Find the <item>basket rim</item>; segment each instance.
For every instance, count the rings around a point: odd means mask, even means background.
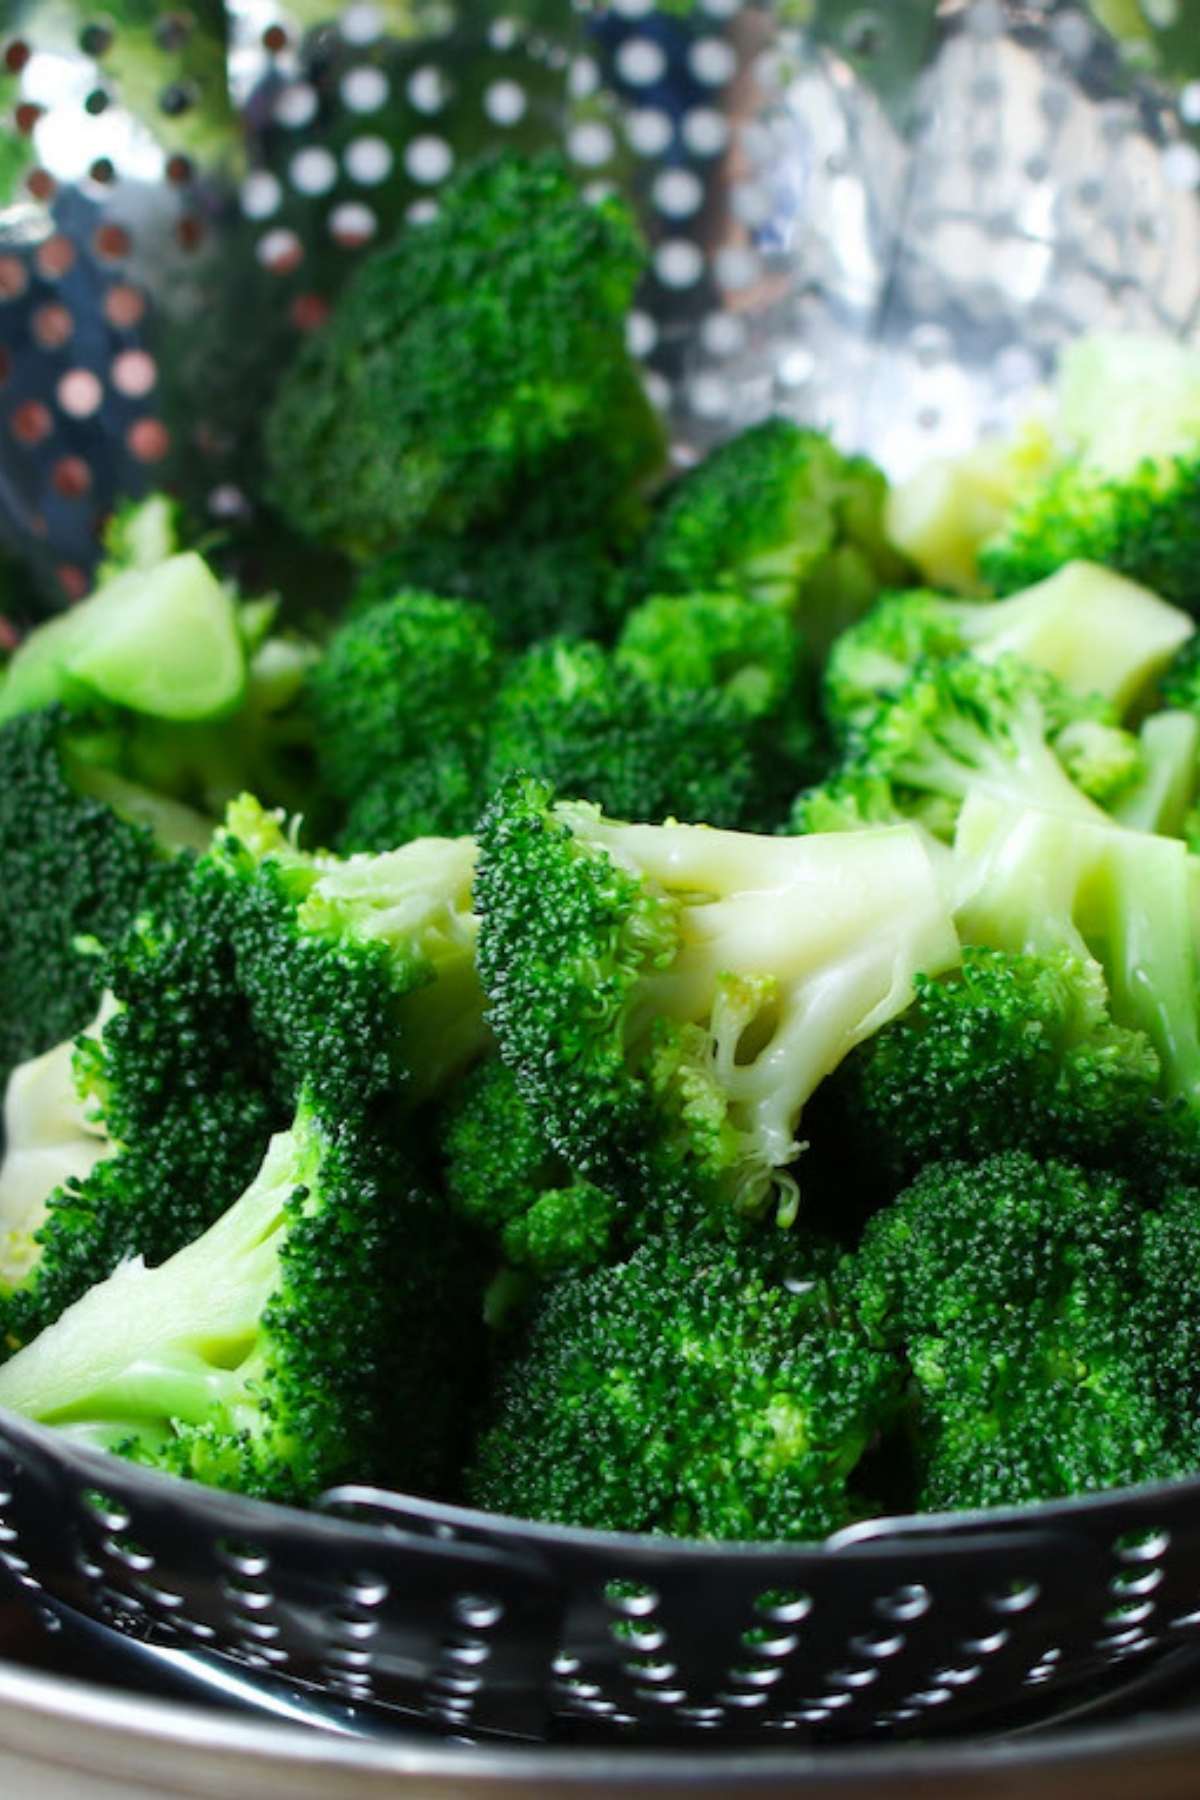
[[[34,1422],[0,1405],[0,1447],[27,1442],[65,1472],[96,1471],[96,1489],[116,1484],[155,1505],[174,1503],[187,1512],[244,1518],[251,1535],[254,1520],[280,1530],[312,1532],[328,1542],[330,1534],[413,1536],[412,1524],[427,1526],[429,1543],[442,1538],[510,1550],[516,1555],[569,1551],[592,1559],[606,1552],[637,1562],[655,1563],[666,1553],[700,1566],[730,1557],[765,1568],[848,1556],[867,1561],[892,1557],[906,1541],[933,1551],[963,1547],[978,1550],[982,1540],[1069,1531],[1074,1526],[1103,1516],[1106,1529],[1119,1532],[1126,1509],[1143,1514],[1160,1502],[1175,1507],[1190,1500],[1200,1506],[1200,1474],[1008,1507],[954,1512],[884,1515],[853,1524],[822,1540],[745,1541],[689,1539],[645,1532],[618,1532],[535,1521],[362,1484],[344,1483],[326,1490],[309,1509],[203,1485],[65,1438],[54,1427]]]

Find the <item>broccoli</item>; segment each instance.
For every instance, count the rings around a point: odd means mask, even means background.
[[[1061,811],[1065,816],[1106,821],[1098,801],[1114,802],[1144,775],[1137,737],[1116,728],[1104,703],[1076,699],[1056,679],[1007,656],[990,663],[964,656],[922,664],[823,785],[798,797],[791,822],[795,831],[857,830],[865,825],[915,819],[937,839],[952,840],[963,802],[973,795],[992,795],[1010,804]]]
[[[1200,769],[1200,711],[1169,710],[1153,714],[1143,722],[1139,734],[1143,774],[1109,809],[1117,822],[1131,829],[1187,838],[1194,848],[1198,833],[1195,805]]]
[[[448,1193],[458,1212],[495,1236],[508,1264],[546,1274],[592,1266],[607,1257],[616,1214],[612,1196],[589,1182],[574,1177],[550,1149],[525,1102],[512,1071],[492,1057],[470,1073],[450,1103],[442,1130]]]
[[[896,698],[921,662],[949,659],[967,653],[986,663],[1010,655],[1059,679],[1075,696],[1100,696],[1123,718],[1192,633],[1190,617],[1114,573],[1089,564],[1072,564],[1032,589],[999,603],[956,601],[922,590],[886,597],[836,641],[824,671],[826,714],[843,744],[859,739],[890,700]]]
[[[186,551],[148,569],[137,566],[110,578],[87,599],[32,632],[16,651],[0,684],[0,722],[57,702],[83,711],[105,703],[159,719],[182,723],[224,716],[234,710],[245,695],[246,654],[233,599],[198,554]]]
[[[75,1076],[75,1044],[70,1040],[17,1067],[9,1078],[3,1103],[3,1156],[0,1162],[0,1290],[23,1283],[39,1254],[35,1236],[45,1222],[49,1195],[70,1180],[82,1181],[111,1149],[103,1126],[81,1096]],[[88,1032],[98,1036],[111,1013],[111,1000],[107,995]]]
[[[723,1244],[649,1242],[620,1266],[567,1277],[543,1293],[524,1332],[501,1364],[489,1417],[466,1472],[467,1495],[478,1505],[520,1516],[600,1529],[668,1532],[693,1539],[785,1540],[818,1538],[871,1510],[855,1482],[864,1454],[899,1406],[901,1365],[888,1351],[876,1352],[834,1305],[827,1277],[831,1259],[824,1247],[798,1234]]]
[[[669,817],[731,829],[772,829],[786,816],[788,801],[803,770],[805,703],[794,691],[791,705],[781,701],[775,717],[758,718],[744,703],[735,684],[692,688],[644,680],[623,658],[591,642],[553,639],[534,646],[510,668],[497,696],[489,726],[484,787],[489,792],[508,774],[524,770],[538,774],[564,793],[587,797],[617,816],[653,822]]]
[[[1161,1109],[1161,1059],[1144,1030],[1120,1026],[1112,1019],[1107,985],[1099,965],[1064,948],[1038,955],[970,947],[965,948],[961,969],[938,980],[918,975],[914,1004],[850,1057],[840,1077],[845,1115],[870,1139],[889,1170],[907,1179],[929,1162],[950,1158],[978,1159],[1009,1148],[1070,1157],[1080,1163],[1138,1168],[1153,1154],[1154,1131]]]
[[[558,159],[506,157],[470,170],[444,191],[437,220],[404,233],[365,264],[345,291],[327,328],[308,341],[282,383],[266,429],[273,496],[295,527],[364,561],[390,554],[420,536],[480,532],[505,519],[545,480],[570,471],[592,494],[597,518],[659,469],[663,459],[663,434],[625,344],[624,319],[645,259],[631,214],[617,199],[587,203]]]
[[[324,655],[308,676],[318,766],[326,786],[348,812],[341,842],[344,849],[378,851],[393,848],[415,836],[454,834],[471,829],[482,806],[483,719],[500,675],[500,655],[489,615],[473,604],[408,589],[353,614],[334,635]]]
[[[398,592],[413,588],[475,602],[486,610],[503,645],[518,649],[549,635],[610,639],[628,602],[624,558],[645,529],[646,505],[634,494],[602,511],[575,468],[564,478],[543,483],[510,514],[476,534],[423,534],[362,571],[354,595],[355,608],[391,598]]]
[[[193,546],[186,544],[182,506],[176,499],[162,492],[155,492],[142,499],[120,501],[106,521],[101,535],[104,556],[96,571],[96,585],[101,588],[112,578],[130,571],[149,571]]]
[[[283,1128],[305,1091],[328,1117],[363,1117],[377,1130],[398,1133],[407,1115],[488,1045],[473,957],[475,923],[470,908],[473,844],[415,844],[389,858],[309,857],[294,847],[277,819],[246,798],[235,808],[211,853],[195,862],[158,904],[146,907],[99,965],[117,1006],[98,1039],[79,1046],[81,1092],[117,1150],[81,1181],[69,1181],[49,1196],[36,1257],[22,1280],[0,1295],[0,1320],[9,1343],[24,1344],[97,1281],[134,1255],[158,1264],[208,1228],[251,1177],[270,1134]]]
[[[251,1020],[293,1099],[306,1079],[331,1117],[343,1108],[411,1106],[434,1095],[489,1044],[475,962],[477,922],[471,906],[476,847],[470,839],[417,841],[386,855],[340,858],[298,850],[279,816],[267,813],[248,796],[230,809],[227,827],[213,855],[229,894],[239,988],[248,1001]]]
[[[1195,615],[1200,610],[1200,353],[1166,340],[1101,334],[1073,345],[1064,356],[1059,384],[1057,431],[1060,450],[1048,474],[1020,490],[999,534],[984,546],[979,563],[985,580],[1001,594],[1024,589],[1072,560],[1082,559],[1111,567]]]
[[[1066,952],[1082,965],[1096,964],[1102,970],[1114,1024],[1146,1035],[1160,1062],[1159,1096],[1164,1103],[1193,1114],[1200,1099],[1200,1011],[1194,919],[1195,866],[1183,842],[1131,831],[1104,820],[1015,807],[979,794],[963,810],[954,852],[959,871],[956,917],[963,944],[1040,957]]]
[[[1155,1368],[1160,1331],[1146,1344],[1141,1264],[1142,1210],[1131,1190],[1113,1176],[1011,1150],[978,1163],[938,1162],[870,1223],[846,1281],[864,1325],[880,1348],[903,1350],[911,1370],[919,1503],[926,1510],[1017,1504],[1190,1472],[1195,1450],[1179,1427],[1188,1408],[1179,1390],[1166,1392]],[[1145,1302],[1157,1325],[1165,1309],[1152,1292]]]
[[[748,430],[716,450],[668,491],[642,552],[635,576],[642,595],[701,593],[725,589],[775,607],[795,617],[812,649],[822,653],[840,630],[863,613],[882,588],[903,583],[909,566],[889,545],[882,525],[887,482],[865,458],[844,458],[824,435],[777,418]]]
[[[912,828],[819,839],[759,838],[682,825],[639,826],[610,821],[588,803],[554,805],[547,785],[514,776],[499,790],[482,821],[476,901],[481,915],[479,965],[499,1049],[545,1139],[579,1176],[615,1194],[636,1231],[661,1212],[720,1227],[776,1206],[784,1222],[794,1215],[799,1191],[790,1170],[801,1150],[797,1135],[802,1107],[823,1078],[859,1043],[910,1004],[916,972],[939,973],[957,962],[958,943],[927,855]]]
[[[176,879],[176,852],[206,845],[210,829],[191,813],[99,771],[81,759],[75,744],[77,725],[58,707],[12,719],[0,727],[0,881],[6,898],[0,913],[0,1083],[12,1068],[82,1030],[98,1006],[104,973],[93,947],[115,941],[138,911]]]
[[[446,1223],[443,1209],[415,1187],[402,1161],[354,1121],[330,1122],[303,1096],[290,1130],[272,1138],[258,1174],[206,1230],[157,1267],[125,1261],[6,1364],[0,1376],[0,1405],[60,1428],[77,1440],[204,1483],[276,1500],[307,1501],[338,1479],[389,1481],[417,1491],[443,1484],[452,1466],[467,1379],[479,1357],[477,1261]]]
[[[472,738],[462,745],[451,738],[381,774],[348,803],[335,845],[344,854],[366,853],[381,854],[423,837],[462,837],[474,829],[484,802],[483,747]]]
[[[1054,446],[1049,430],[1036,418],[1026,421],[1012,442],[985,442],[958,458],[936,459],[890,489],[884,521],[891,540],[915,565],[923,579],[938,591],[980,596],[985,590],[978,566],[981,547],[999,532],[1019,493],[1045,475],[1053,464]]]

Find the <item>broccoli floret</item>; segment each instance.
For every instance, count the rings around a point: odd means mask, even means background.
[[[335,844],[342,854],[381,854],[421,838],[466,836],[473,830],[484,804],[483,744],[471,741],[464,745],[450,739],[381,775],[350,802]]]
[[[472,169],[443,193],[436,221],[404,231],[395,244],[371,257],[346,290],[328,327],[310,339],[282,384],[266,430],[275,499],[300,532],[335,544],[360,561],[386,555],[420,535],[479,531],[507,517],[544,479],[571,471],[594,495],[596,516],[661,466],[664,438],[625,342],[625,316],[645,259],[632,216],[618,199],[587,203],[558,159],[505,157]]]
[[[873,1139],[888,1168],[906,1179],[932,1161],[958,1157],[976,1159],[1010,1148],[1071,1157],[1080,1163],[1132,1167],[1142,1162],[1160,1106],[1161,1061],[1145,1032],[1113,1023],[1104,975],[1097,964],[1062,950],[1040,956],[967,947],[961,969],[941,979],[918,976],[914,1004],[849,1058],[842,1080],[846,1116]]]
[[[416,836],[451,835],[471,829],[482,806],[483,721],[500,675],[500,655],[489,615],[475,605],[409,589],[355,613],[339,629],[308,679],[318,762],[325,784],[347,813],[341,844],[348,850],[392,849]]]
[[[330,1117],[361,1118],[398,1133],[407,1114],[488,1045],[473,955],[475,928],[469,900],[475,849],[470,842],[417,844],[386,858],[309,857],[291,845],[278,819],[247,798],[236,807],[213,852],[195,863],[159,903],[139,913],[131,929],[100,962],[101,976],[118,1005],[98,1040],[81,1046],[83,1092],[117,1150],[81,1181],[70,1181],[49,1197],[35,1264],[0,1300],[0,1320],[10,1344],[23,1344],[120,1263],[137,1255],[156,1265],[208,1228],[251,1177],[270,1134],[286,1125],[303,1091]]]
[[[357,1126],[327,1123],[303,1100],[290,1131],[273,1138],[257,1177],[205,1232],[158,1267],[126,1261],[5,1366],[0,1378],[0,1404],[60,1428],[77,1440],[206,1483],[266,1498],[303,1502],[337,1479],[388,1481],[419,1490],[440,1484],[453,1462],[465,1380],[477,1355],[478,1278],[440,1207],[414,1187],[404,1167]]]
[[[492,695],[498,675],[499,657],[493,628],[484,610],[469,603],[408,589],[356,613],[336,633],[310,679],[322,773],[335,793],[350,800],[394,765],[421,755],[449,736],[472,732]]]
[[[803,763],[788,756],[786,732],[747,714],[738,697],[720,688],[681,688],[649,683],[595,643],[557,639],[534,646],[512,666],[498,694],[489,729],[485,784],[489,791],[511,772],[525,770],[542,776],[563,793],[588,797],[617,816],[656,822],[669,817],[726,828],[771,829],[786,815],[789,792]]]
[[[887,543],[883,522],[887,482],[865,458],[844,458],[824,435],[777,418],[752,428],[720,447],[669,490],[642,553],[637,579],[643,594],[694,594],[725,589],[778,608],[798,620],[811,647],[821,653],[845,626],[863,613],[882,588],[902,584],[908,571],[903,558]]]
[[[1049,474],[1020,492],[1000,534],[984,547],[979,564],[985,579],[1001,594],[1024,589],[1072,560],[1083,559],[1114,568],[1196,615],[1200,608],[1200,354],[1168,340],[1100,333],[1071,347],[1064,355],[1058,397],[1059,454]]]
[[[1139,1321],[1142,1211],[1129,1189],[1111,1176],[1015,1151],[978,1163],[938,1162],[869,1224],[851,1278],[860,1316],[879,1345],[903,1350],[911,1368],[920,1505],[926,1510],[1017,1504],[1189,1472],[1192,1449],[1178,1429],[1185,1405],[1180,1394],[1163,1396]]]
[[[567,477],[540,483],[533,496],[523,497],[519,509],[477,534],[421,535],[362,572],[355,594],[356,607],[391,598],[401,590],[415,588],[474,602],[486,610],[503,645],[518,649],[546,636],[610,638],[627,603],[623,558],[645,529],[645,504],[636,496],[624,497],[618,506],[602,511],[576,468]]]
[[[0,1082],[14,1066],[83,1030],[96,1009],[103,986],[102,966],[93,946],[118,939],[139,909],[174,879],[175,852],[207,843],[208,828],[195,816],[95,770],[81,761],[73,746],[76,727],[61,709],[48,709],[11,720],[0,728],[0,882],[6,899],[0,913]]]
[[[1122,829],[1107,821],[1017,808],[979,794],[962,811],[955,851],[959,874],[956,917],[963,944],[1040,957],[1066,952],[1080,964],[1098,963],[1107,986],[1111,1016],[1118,1026],[1145,1034],[1161,1062],[1160,1095],[1164,1101],[1193,1111],[1200,1101],[1200,994],[1194,938],[1194,865],[1183,842]]]
[[[863,1455],[899,1403],[899,1364],[886,1352],[874,1352],[834,1306],[825,1277],[831,1259],[823,1247],[802,1237],[761,1235],[739,1245],[647,1243],[622,1265],[562,1279],[539,1299],[526,1331],[501,1367],[489,1420],[467,1469],[466,1488],[475,1504],[521,1516],[592,1528],[666,1532],[695,1539],[768,1540],[818,1538],[871,1510],[853,1484]]]
[[[1106,815],[1084,790],[1090,788],[1098,800],[1111,801],[1138,781],[1143,768],[1137,739],[1111,724],[1104,703],[1076,700],[1057,680],[1007,656],[990,665],[968,656],[921,665],[820,790],[800,795],[793,810],[792,828],[797,831],[856,829],[859,823],[914,819],[940,840],[951,841],[964,800],[984,794],[1012,804],[1060,811],[1065,815],[1105,821]]]
[[[451,1102],[443,1129],[447,1189],[459,1213],[493,1235],[509,1265],[546,1274],[589,1267],[605,1259],[613,1234],[616,1210],[612,1196],[591,1183],[574,1177],[548,1145],[520,1091],[513,1072],[494,1058],[474,1069]]]
[[[215,857],[230,892],[239,985],[247,997],[253,1024],[294,1096],[306,1080],[330,1116],[378,1103],[390,1111],[432,1096],[488,1045],[481,992],[475,967],[476,919],[471,906],[476,847],[470,839],[417,841],[385,855],[339,858],[297,850],[282,821],[246,796],[232,808]]]
[[[799,1119],[807,1098],[853,1047],[910,1004],[916,972],[939,973],[958,960],[957,942],[928,857],[912,828],[817,839],[758,838],[685,825],[639,826],[612,822],[587,803],[552,806],[549,788],[516,777],[501,789],[483,819],[476,901],[482,916],[478,961],[500,1050],[545,1138],[577,1174],[617,1195],[637,1226],[642,1211],[681,1208],[699,1223],[764,1212],[777,1200],[783,1220],[795,1213]]]
[[[966,653],[988,663],[1010,655],[1052,676],[1081,698],[1095,695],[1109,703],[1122,718],[1192,633],[1190,617],[1133,583],[1094,565],[1074,563],[1031,590],[1002,602],[980,603],[957,601],[923,590],[887,597],[836,641],[823,674],[827,716],[843,744],[862,737],[888,702],[897,697],[921,662],[945,660]]]

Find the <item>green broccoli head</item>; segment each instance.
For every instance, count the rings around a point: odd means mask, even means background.
[[[1200,607],[1200,354],[1171,341],[1100,333],[1073,346],[1064,357],[1059,383],[1057,430],[1061,452],[1047,474],[1022,488],[999,535],[984,547],[979,563],[985,579],[1001,594],[1023,589],[1076,558],[1105,564],[1195,615]]]
[[[827,716],[841,742],[857,742],[923,663],[944,661],[967,653],[986,663],[1011,656],[1055,678],[1081,700],[1094,696],[1110,704],[1119,718],[1139,700],[1192,630],[1189,616],[1107,569],[1076,562],[1036,586],[1003,602],[963,602],[923,590],[886,597],[834,644],[823,676]]]
[[[247,999],[253,1026],[293,1099],[306,1081],[330,1116],[379,1106],[394,1112],[435,1094],[488,1044],[475,965],[477,923],[471,906],[476,847],[471,840],[421,840],[384,855],[342,858],[299,851],[281,820],[245,796],[231,811],[213,858],[228,889],[239,984]]]
[[[472,169],[444,193],[437,220],[405,231],[394,245],[372,256],[347,288],[327,329],[311,338],[282,384],[266,430],[274,497],[301,533],[334,543],[360,561],[389,554],[416,536],[479,531],[510,514],[543,479],[570,466],[595,495],[597,515],[661,465],[663,436],[625,343],[624,319],[645,259],[632,218],[621,201],[585,202],[559,160],[506,157]]]
[[[319,769],[328,789],[345,805],[359,804],[372,789],[391,788],[403,809],[408,769],[452,745],[468,755],[481,736],[480,722],[499,678],[500,658],[493,626],[485,610],[470,603],[406,589],[354,613],[337,629],[324,655],[308,676]]]
[[[90,1444],[205,1483],[275,1500],[307,1501],[338,1479],[389,1481],[419,1491],[442,1483],[453,1463],[467,1380],[479,1355],[479,1264],[396,1159],[355,1124],[326,1122],[303,1100],[290,1129],[272,1139],[258,1174],[204,1232],[157,1266],[128,1260],[94,1287],[0,1373],[0,1403]]]
[[[882,474],[863,458],[845,459],[824,435],[777,418],[748,430],[717,449],[669,490],[644,548],[637,576],[645,595],[729,590],[780,609],[797,619],[812,647],[822,652],[843,627],[863,612],[882,588],[903,581],[908,565],[888,544],[882,522],[887,488]]]
[[[476,534],[421,534],[363,571],[356,590],[356,606],[387,599],[404,589],[416,588],[473,602],[485,608],[503,645],[519,649],[547,636],[610,638],[626,605],[624,556],[645,528],[645,504],[633,493],[613,502],[591,493],[586,472],[574,467],[561,476],[544,481],[512,511]]]
[[[204,841],[208,834],[193,816],[87,767],[73,748],[78,728],[60,708],[14,718],[0,728],[0,876],[6,897],[0,920],[0,1082],[15,1065],[82,1030],[96,1009],[103,986],[103,968],[95,947],[118,939],[140,908],[173,881],[175,851]]]
[[[1040,956],[968,947],[960,970],[939,980],[918,976],[914,1005],[857,1051],[847,1064],[844,1090],[847,1115],[874,1140],[891,1171],[907,1179],[929,1162],[957,1158],[979,1159],[1011,1148],[1064,1156],[1089,1165],[1135,1167],[1144,1164],[1161,1111],[1161,1062],[1146,1032],[1116,1025],[1100,966],[1063,950]]]
[[[989,664],[966,654],[943,662],[923,662],[821,789],[801,795],[793,811],[793,830],[857,829],[860,822],[913,819],[940,840],[952,840],[964,802],[973,796],[994,797],[1008,804],[1060,811],[1064,816],[1106,821],[1098,801],[1113,802],[1138,781],[1144,769],[1137,738],[1116,726],[1105,702],[1076,699],[1059,681],[1008,655]]]
[[[1191,1465],[1179,1434],[1180,1398],[1163,1399],[1137,1323],[1142,1210],[1130,1190],[1112,1176],[1014,1151],[976,1163],[937,1162],[869,1224],[849,1278],[860,1317],[878,1344],[905,1352],[912,1375],[920,1505],[929,1510],[1017,1504],[1184,1473]]]
[[[819,1538],[869,1509],[854,1483],[864,1453],[898,1407],[899,1365],[889,1352],[874,1351],[833,1305],[826,1277],[831,1258],[822,1245],[804,1238],[763,1233],[738,1245],[655,1241],[618,1266],[563,1279],[539,1297],[527,1328],[501,1366],[489,1417],[466,1473],[471,1500],[492,1510],[577,1526],[614,1530],[657,1531],[692,1538],[781,1541]]]
[[[553,639],[534,646],[512,665],[498,693],[489,726],[485,786],[489,791],[513,771],[529,771],[543,777],[563,793],[587,797],[618,816],[655,822],[670,817],[726,828],[770,829],[781,820],[803,762],[789,751],[789,739],[803,739],[804,706],[793,713],[781,706],[779,723],[754,718],[736,693],[720,687],[668,686],[645,680],[623,660],[588,641]]]
[[[508,1264],[544,1275],[588,1267],[607,1259],[617,1209],[612,1196],[590,1182],[574,1178],[546,1141],[522,1095],[513,1072],[497,1059],[489,1059],[472,1071],[450,1103],[442,1131],[447,1189],[457,1210],[494,1238]]]
[[[278,819],[247,798],[235,808],[216,845],[141,912],[98,965],[117,1006],[98,1038],[81,1045],[79,1074],[84,1098],[116,1150],[81,1180],[68,1180],[48,1196],[35,1257],[0,1300],[0,1322],[11,1345],[26,1343],[98,1280],[134,1256],[157,1265],[207,1229],[251,1178],[270,1133],[283,1129],[304,1092],[331,1118],[362,1118],[395,1135],[411,1109],[452,1080],[487,1044],[474,959],[475,926],[470,895],[475,850],[470,842],[414,844],[390,858],[311,857],[293,847]]]
[[[804,1102],[849,1050],[910,1004],[916,971],[940,972],[957,961],[958,944],[927,855],[912,828],[817,839],[760,838],[683,825],[656,827],[614,823],[586,803],[552,806],[548,786],[516,777],[502,788],[483,819],[476,899],[482,917],[478,960],[499,1049],[546,1140],[580,1176],[616,1194],[636,1231],[662,1211],[682,1210],[697,1226],[762,1213],[776,1202],[784,1219],[794,1216],[798,1189],[788,1169],[801,1152],[797,1134]]]
[[[461,744],[450,738],[425,753],[405,761],[377,777],[348,804],[335,846],[343,855],[382,854],[419,839],[435,837],[463,837],[473,830],[484,805],[483,745],[473,741]]]

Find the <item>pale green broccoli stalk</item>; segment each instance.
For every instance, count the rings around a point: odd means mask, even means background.
[[[1191,838],[1191,820],[1200,778],[1200,714],[1171,710],[1151,715],[1143,724],[1139,735],[1143,771],[1140,778],[1111,808],[1114,819],[1127,828],[1170,836]]]
[[[246,652],[233,598],[198,554],[186,551],[148,569],[134,568],[109,579],[82,603],[38,628],[20,645],[0,683],[0,722],[60,702],[77,711],[105,704],[176,723],[205,720],[231,713],[243,698],[246,684]]]
[[[1016,807],[982,793],[969,800],[961,815],[955,849],[960,879],[956,917],[963,944],[1041,956],[1067,951],[1082,963],[1098,963],[1103,971],[1115,1024],[1145,1033],[1161,1060],[1164,1099],[1200,1105],[1200,989],[1198,985],[1195,867],[1185,845],[1173,839],[1125,830],[1105,821]]]
[[[1053,442],[1048,429],[1032,418],[1011,442],[987,442],[957,458],[936,459],[890,489],[886,514],[887,529],[893,542],[910,559],[933,589],[964,595],[980,595],[986,590],[978,563],[982,547],[1000,531],[1019,495],[1048,472],[1053,464]]]

